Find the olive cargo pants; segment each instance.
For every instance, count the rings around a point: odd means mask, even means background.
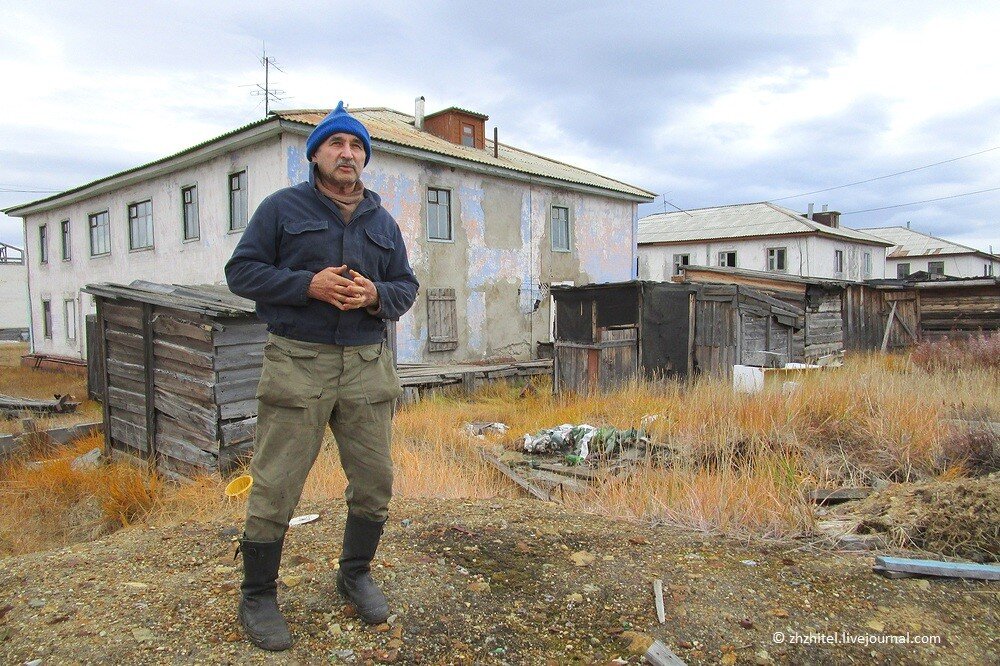
[[[254,480],[248,502],[245,538],[252,541],[273,541],[282,538],[298,503],[309,472],[319,453],[327,424],[334,435],[348,483],[345,494],[350,513],[378,522],[385,521],[392,488],[392,469],[390,451],[393,400],[402,393],[388,344],[344,346],[296,341],[271,334],[265,344],[263,369],[258,391],[258,417],[254,453],[249,470]]]

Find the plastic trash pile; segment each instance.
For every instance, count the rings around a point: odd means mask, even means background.
[[[608,426],[599,428],[586,424],[576,425],[564,424],[553,428],[543,429],[534,434],[525,433],[523,447],[525,452],[538,454],[549,453],[565,454],[577,462],[581,462],[593,456],[612,456],[627,448],[650,443],[643,429],[620,429]]]

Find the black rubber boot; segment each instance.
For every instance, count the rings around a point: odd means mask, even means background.
[[[342,554],[337,579],[337,589],[355,608],[363,620],[370,624],[380,624],[385,622],[389,614],[387,600],[370,575],[370,564],[375,554],[382,534],[384,523],[368,520],[349,513],[346,521]]]
[[[244,572],[244,580],[241,586],[241,597],[238,613],[239,620],[251,642],[262,649],[273,651],[287,650],[293,644],[288,626],[277,605],[276,583],[281,557],[284,538],[271,542],[255,542],[242,540],[239,549],[243,556]]]

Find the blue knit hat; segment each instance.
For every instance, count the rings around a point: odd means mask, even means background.
[[[315,128],[307,138],[306,147],[306,154],[307,160],[311,160],[317,149],[330,135],[340,132],[352,134],[358,137],[363,142],[366,154],[365,165],[369,162],[371,155],[371,140],[368,132],[362,123],[348,113],[341,100],[335,109],[328,114]]]

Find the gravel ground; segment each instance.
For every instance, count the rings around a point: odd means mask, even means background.
[[[440,501],[396,501],[376,568],[395,614],[389,624],[369,629],[356,619],[334,593],[334,571],[344,516],[343,502],[304,505],[300,513],[321,513],[320,521],[293,528],[287,539],[278,596],[297,642],[289,652],[275,655],[256,650],[244,638],[234,618],[241,572],[233,558],[234,524],[188,523],[171,529],[134,527],[96,541],[47,552],[3,559],[0,569],[0,662],[9,663],[215,664],[219,663],[580,664],[638,663],[650,640],[661,639],[689,664],[1000,664],[1000,588],[994,583],[914,579],[888,580],[871,573],[871,553],[830,553],[813,543],[749,544],[662,527],[653,528],[574,514],[559,507],[526,500]],[[940,644],[857,644],[907,635],[940,637]],[[667,622],[657,623],[651,581],[664,580]],[[829,633],[853,643],[822,644]]]

